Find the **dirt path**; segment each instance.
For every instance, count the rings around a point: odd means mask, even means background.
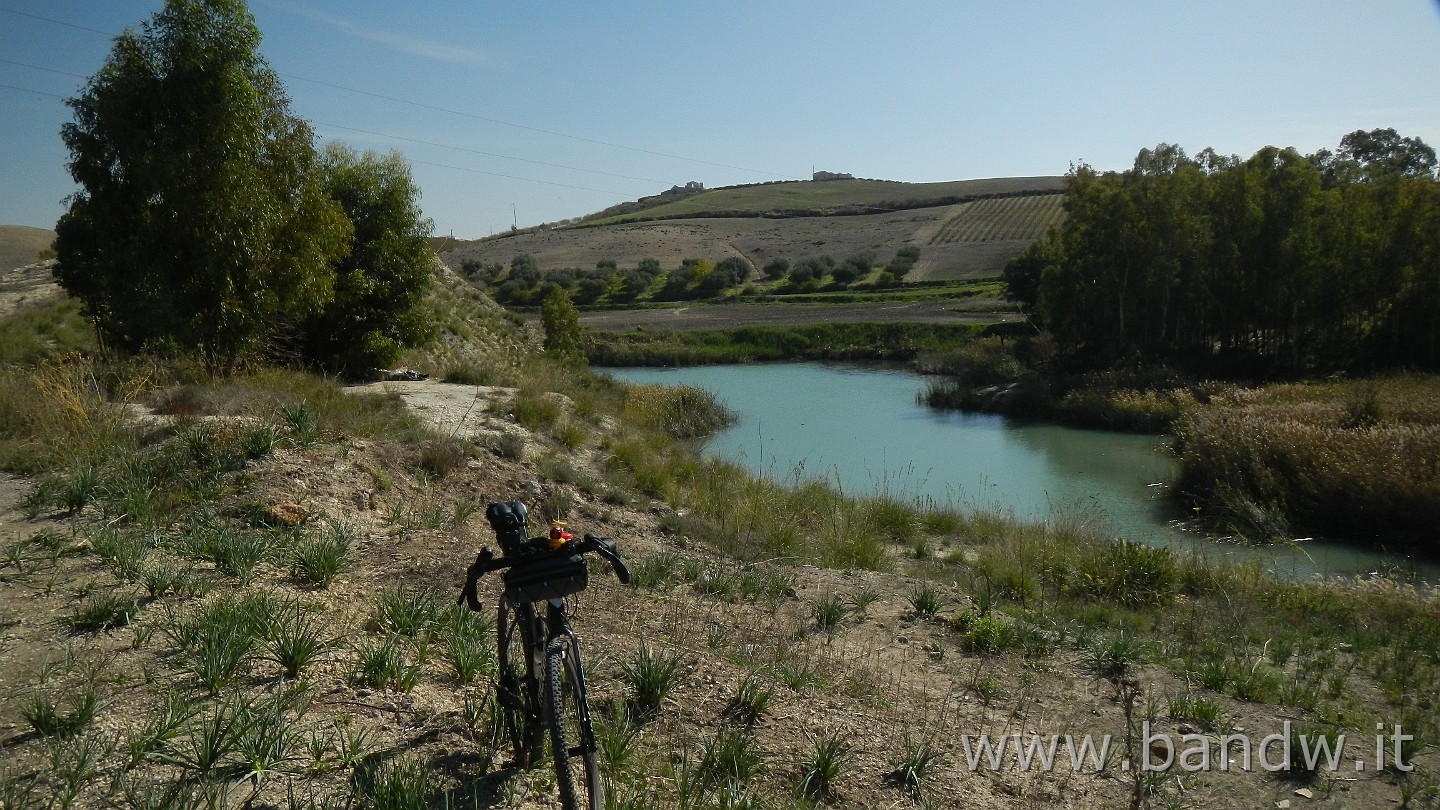
[[[659,331],[714,330],[756,325],[788,326],[827,323],[891,323],[910,322],[944,324],[1004,323],[1021,319],[1018,314],[1010,312],[982,312],[958,309],[962,305],[953,301],[924,301],[868,304],[749,304],[679,305],[674,308],[625,310],[581,313],[581,324],[602,331]]]

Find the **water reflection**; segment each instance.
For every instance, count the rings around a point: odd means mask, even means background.
[[[1177,475],[1174,461],[1165,450],[1163,437],[1120,434],[1014,421],[995,415],[940,412],[916,403],[925,378],[907,371],[814,363],[676,368],[672,369],[609,369],[615,377],[636,382],[695,385],[713,391],[739,416],[738,423],[711,439],[705,450],[777,479],[822,477],[848,492],[880,492],[962,509],[979,509],[1036,521],[1061,521],[1133,540],[1226,559],[1255,562],[1278,572],[1302,576],[1387,570],[1405,561],[1381,553],[1322,542],[1261,548],[1219,541],[1181,530],[1177,522],[1185,516],[1162,491]],[[1440,574],[1440,566],[1419,566],[1428,579]]]

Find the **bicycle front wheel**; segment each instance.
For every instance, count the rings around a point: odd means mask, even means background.
[[[524,769],[529,768],[542,754],[543,743],[538,673],[533,673],[531,650],[539,638],[536,612],[531,604],[514,604],[502,597],[497,623],[498,645],[497,699],[506,734],[513,750],[515,766]]]
[[[603,790],[587,701],[578,644],[572,636],[561,635],[552,639],[547,649],[547,684],[546,693],[552,749],[562,807],[566,810],[602,810],[604,806]]]

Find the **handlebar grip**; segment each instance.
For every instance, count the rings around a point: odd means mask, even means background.
[[[630,573],[628,569],[617,555],[611,561],[613,567],[619,580],[623,584],[628,584],[630,581]]]
[[[610,562],[620,582],[624,584],[630,583],[630,572],[623,562],[618,553],[614,541],[607,538],[600,538],[592,533],[587,533],[584,537],[585,541],[592,543],[598,552]]]
[[[478,598],[478,579],[489,569],[493,554],[489,548],[485,548],[477,556],[475,561],[466,570],[466,580],[457,603],[467,605],[470,610],[478,612],[484,610]]]

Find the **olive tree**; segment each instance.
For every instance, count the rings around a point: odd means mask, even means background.
[[[80,187],[57,224],[58,280],[81,301],[106,348],[123,351],[160,347],[197,352],[213,370],[226,371],[272,333],[274,325],[318,313],[332,294],[335,267],[353,234],[342,208],[325,191],[310,128],[291,113],[280,79],[259,54],[260,34],[243,0],[166,0],[164,8],[139,28],[118,35],[106,62],[69,104],[75,117],[60,133],[70,153],[69,170]]]

